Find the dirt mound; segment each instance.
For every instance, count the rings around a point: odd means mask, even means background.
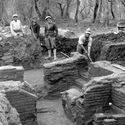
[[[93,37],[93,41],[91,53],[91,56],[94,61],[99,60],[100,60],[101,56],[100,58],[101,52],[104,46],[109,45],[109,46],[106,47],[110,47],[110,43],[111,44],[114,44],[124,42],[125,40],[125,33],[121,33],[123,32],[116,34],[113,33],[105,34],[98,35]],[[122,51],[123,53],[124,52],[122,48],[120,46],[119,49],[118,50],[117,47],[116,45],[114,49],[113,47],[113,50],[110,49],[106,51],[110,51],[110,54],[106,55],[109,57],[105,59],[108,59],[106,60],[112,61],[117,60],[113,57],[115,56],[116,58],[116,56],[121,54],[122,52],[122,55],[123,55]],[[118,59],[120,60],[124,60],[123,57],[124,56],[122,56]],[[116,49],[119,51],[115,51]],[[111,55],[114,54],[113,56]]]
[[[67,38],[59,36],[56,40],[57,46],[57,51],[61,52],[59,51],[61,51],[69,55],[71,54],[69,53],[76,51],[76,49],[78,38]]]
[[[15,39],[12,37],[7,38],[2,40],[1,42],[0,40],[0,65],[6,65],[10,64],[19,65],[23,65],[25,68],[32,67],[34,63],[35,64],[40,61],[39,58],[40,60],[39,56],[40,58],[41,49],[37,42],[34,40],[32,36],[23,36],[25,37],[15,38]]]

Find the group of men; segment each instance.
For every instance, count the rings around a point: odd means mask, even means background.
[[[48,57],[45,59],[47,59],[51,58],[52,52],[53,51],[54,56],[54,60],[58,59],[57,58],[56,49],[56,38],[58,35],[58,28],[54,21],[53,20],[51,16],[47,16],[45,19],[45,32],[44,30],[45,36],[45,45],[48,51]],[[77,52],[79,52],[81,54],[88,54],[86,55],[90,56],[90,52],[92,43],[91,32],[90,28],[88,28],[85,33],[80,36],[78,41],[77,48]],[[10,23],[10,28],[12,36],[16,37],[21,36],[25,35],[23,30],[21,21],[18,19],[18,15],[16,14],[14,14],[12,18],[12,21]],[[33,18],[30,25],[30,28],[32,35],[36,41],[39,41],[39,43],[40,43],[40,38],[39,40],[40,36],[40,26],[37,21],[37,18]],[[40,45],[41,45],[41,44],[38,44]]]

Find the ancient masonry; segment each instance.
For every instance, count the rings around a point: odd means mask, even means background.
[[[19,125],[19,123],[17,123],[17,121],[16,117],[18,118],[18,122],[20,122],[20,125],[35,125],[37,121],[36,120],[36,104],[37,96],[35,94],[34,90],[31,86],[31,85],[24,81],[23,78],[24,71],[23,67],[6,66],[0,67],[0,91],[6,96],[3,99],[5,98],[7,100],[7,104],[5,103],[7,106],[8,103],[12,105],[15,109],[14,110],[16,114],[15,113],[15,120],[13,117],[14,117],[13,113],[12,115],[11,113],[10,120],[12,116],[13,119],[13,122],[15,122],[15,125]],[[3,100],[2,99],[2,96],[0,96],[0,100]],[[0,101],[0,107],[2,104],[2,102]],[[1,115],[0,118],[5,117],[0,114]],[[5,108],[5,112],[6,114],[6,110]],[[4,122],[2,121],[0,121],[0,122]],[[9,125],[8,124],[4,124],[7,125]],[[7,118],[6,121],[8,120]],[[8,115],[7,113],[6,115]],[[9,121],[7,122],[9,123]],[[16,115],[17,114],[19,115]]]
[[[77,55],[77,58],[74,54],[74,56],[68,59],[64,59],[63,61],[58,61],[53,63],[49,63],[44,65],[44,75],[46,87],[48,91],[48,95],[47,96],[57,97],[58,94],[59,96],[59,92],[64,91],[68,89],[72,86],[74,86],[81,89],[82,88],[83,95],[82,100],[82,105],[78,103],[73,107],[69,102],[70,114],[75,113],[75,117],[76,121],[80,119],[81,116],[81,120],[79,123],[80,125],[91,121],[95,125],[124,125],[125,123],[125,98],[124,100],[125,94],[125,69],[124,67],[117,64],[111,64],[110,62],[104,61],[98,61],[94,63],[89,64],[89,68],[87,70],[86,66],[87,65],[85,57],[81,55]],[[87,77],[84,73],[87,71],[88,71]],[[76,63],[78,62],[82,63],[80,64]],[[81,121],[82,121],[82,124],[80,124]]]

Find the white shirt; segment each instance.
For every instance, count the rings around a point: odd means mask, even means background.
[[[85,34],[83,34],[79,37],[78,44],[83,45],[85,41]],[[90,56],[90,51],[92,43],[92,37],[89,37],[88,50]]]
[[[85,39],[85,34],[83,34],[79,37],[78,44],[82,45],[83,43],[84,45]],[[89,45],[90,43],[91,45],[92,40],[91,36],[90,38],[89,36],[89,40],[88,47]]]
[[[10,26],[11,34],[15,36],[17,34],[13,31],[16,30],[21,30],[22,32],[22,25],[20,20],[15,21],[14,19],[12,22],[11,20]]]
[[[85,34],[83,34],[79,37],[78,44],[83,45],[85,41]],[[89,37],[89,40],[88,47],[91,47],[92,41],[92,37]]]

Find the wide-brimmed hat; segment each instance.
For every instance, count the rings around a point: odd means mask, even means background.
[[[13,14],[12,18],[17,17],[19,16],[17,14]]]
[[[52,18],[51,16],[46,16],[45,20],[49,19],[53,19]]]
[[[85,32],[85,33],[90,34],[91,34],[91,31],[89,27]]]

